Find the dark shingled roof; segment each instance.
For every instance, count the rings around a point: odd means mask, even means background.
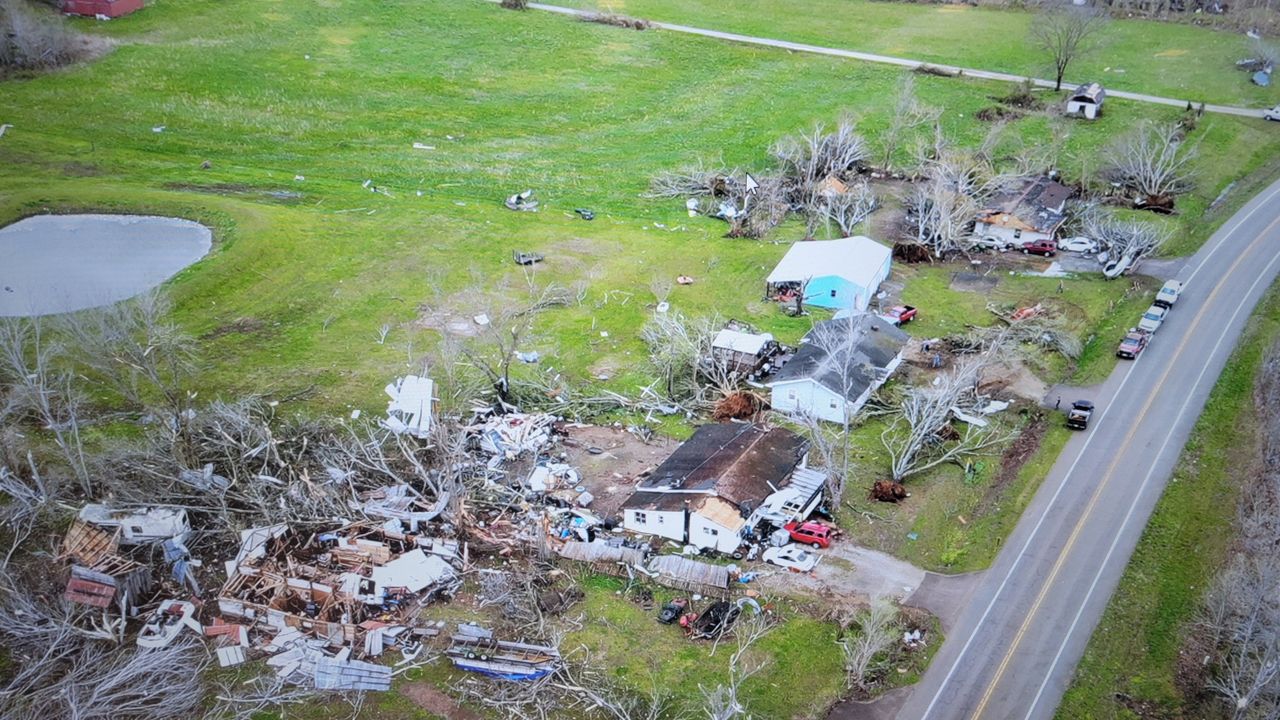
[[[1042,176],[1027,181],[1018,189],[997,195],[988,207],[979,212],[979,220],[1000,225],[1014,226],[1019,223],[1027,225],[1038,231],[1052,234],[1066,217],[1059,211],[1071,194],[1071,189],[1046,176]],[[1018,222],[1010,222],[1009,217]]]
[[[806,439],[783,428],[766,429],[758,425],[739,423],[704,424],[665,461],[637,486],[637,492],[625,503],[628,508],[646,507],[656,510],[673,510],[683,507],[685,500],[696,499],[699,494],[714,495],[740,506],[745,502],[759,502],[788,483],[791,473],[807,452],[809,444]]]
[[[1070,97],[1069,100],[1087,100],[1099,104],[1103,103],[1105,96],[1105,90],[1099,83],[1095,82],[1080,84]]]
[[[835,319],[816,323],[797,352],[770,381],[769,385],[800,380],[813,380],[835,393],[844,395],[848,400],[855,400],[878,379],[876,373],[883,371],[902,350],[908,339],[906,333],[874,314],[864,313],[849,318]],[[853,369],[847,388],[840,363],[844,359]],[[814,342],[814,336],[827,336],[839,339],[832,342]],[[829,348],[836,348],[834,357],[829,353]]]

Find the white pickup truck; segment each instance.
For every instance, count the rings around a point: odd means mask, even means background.
[[[1167,309],[1171,308],[1175,303],[1181,294],[1183,287],[1183,283],[1175,280],[1171,280],[1166,282],[1158,292],[1153,305]]]

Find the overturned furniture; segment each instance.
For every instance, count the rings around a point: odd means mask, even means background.
[[[472,625],[458,625],[459,632],[451,637],[451,645],[445,652],[457,668],[501,679],[519,681],[538,679],[551,673],[559,667],[561,659],[558,649],[548,646],[496,640],[491,631]]]

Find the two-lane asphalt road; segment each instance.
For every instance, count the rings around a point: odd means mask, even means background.
[[[1133,362],[1123,361],[1096,396],[1098,408],[1089,429],[1070,441],[995,562],[983,578],[931,666],[898,713],[899,720],[1016,720],[1052,717],[1090,637],[1169,478],[1189,434],[1254,307],[1280,270],[1280,181],[1257,196],[1219,230],[1178,276],[1187,283],[1183,294],[1146,350]]]

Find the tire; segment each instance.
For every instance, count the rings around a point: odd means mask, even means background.
[[[1023,250],[1023,254],[1026,255],[1030,254],[1030,250],[1024,248]]]
[[[736,551],[731,554],[732,559],[737,560],[742,560],[744,556],[742,552]]]
[[[814,542],[810,545],[815,549],[821,549],[821,544],[817,542]]]

